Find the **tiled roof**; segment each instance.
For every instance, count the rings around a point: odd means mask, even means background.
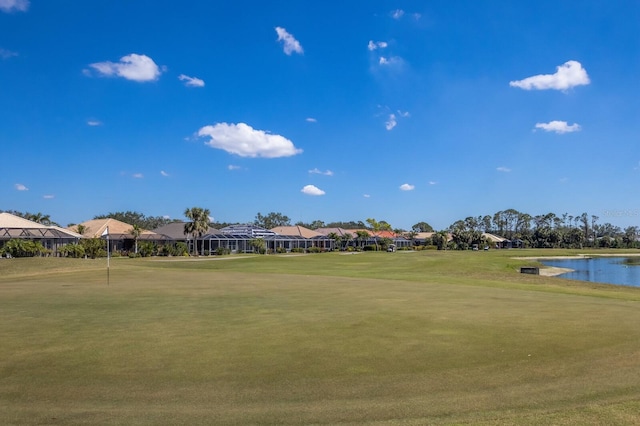
[[[311,230],[302,226],[297,225],[293,226],[282,226],[273,228],[270,230],[280,235],[289,236],[298,236],[306,238],[311,238],[316,237],[324,235],[319,232]]]
[[[84,237],[93,238],[100,238],[108,227],[109,235],[130,238],[131,232],[134,226],[111,218],[106,219],[95,219],[83,222],[83,223],[66,228],[74,232],[78,232],[78,226],[81,225],[85,227],[85,230],[83,234]],[[160,239],[160,235],[148,230],[141,230],[140,239],[153,239],[156,235]]]

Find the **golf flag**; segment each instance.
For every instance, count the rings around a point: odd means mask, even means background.
[[[108,236],[109,234],[109,230],[108,226],[107,226],[101,235],[101,237],[104,236]]]

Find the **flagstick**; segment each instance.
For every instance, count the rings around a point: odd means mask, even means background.
[[[109,240],[109,236],[107,232],[107,281],[108,287],[110,284],[110,255]]]

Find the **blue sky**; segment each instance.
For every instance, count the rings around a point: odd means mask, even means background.
[[[182,219],[186,207],[208,207],[216,221],[251,222],[257,213],[281,212],[296,222],[383,219],[396,228],[408,228],[423,220],[440,230],[459,219],[513,208],[533,215],[548,213],[590,214],[618,226],[640,225],[640,130],[640,3],[636,1],[398,1],[336,2],[250,1],[0,0],[0,140],[3,161],[0,176],[0,209],[47,213],[60,224],[77,223],[111,211],[135,210],[150,215]]]

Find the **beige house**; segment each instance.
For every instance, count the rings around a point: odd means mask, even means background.
[[[0,214],[0,248],[8,241],[12,239],[23,239],[27,240],[38,241],[47,249],[52,251],[52,254],[57,255],[59,248],[67,244],[75,243],[84,236],[71,230],[62,228],[57,226],[45,225],[32,221],[23,218],[9,213],[4,212]]]

